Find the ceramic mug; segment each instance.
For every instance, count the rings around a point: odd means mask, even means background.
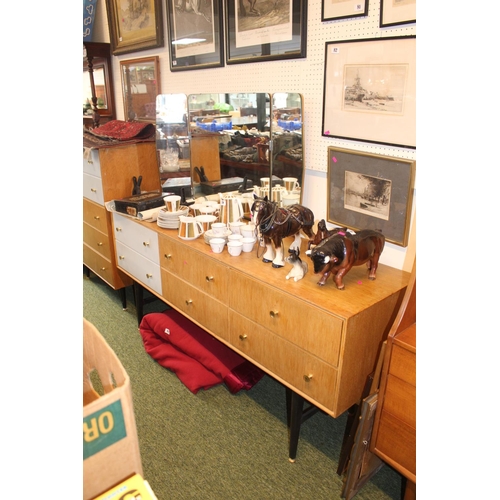
[[[285,177],[281,180],[283,180],[284,186],[286,190],[290,193],[296,189],[300,188],[298,181],[298,179],[293,177]]]
[[[256,239],[255,237],[246,237],[242,239],[242,248],[243,252],[250,252],[253,250]]]
[[[170,196],[166,196],[163,198],[166,208],[167,212],[177,212],[180,210],[181,196],[175,195],[168,195]]]
[[[243,243],[240,241],[228,241],[227,246],[229,254],[233,256],[238,256],[240,255],[242,251]]]
[[[269,188],[270,182],[270,178],[268,177],[264,177],[260,178],[261,187],[268,188]]]
[[[197,220],[191,216],[180,216],[179,219],[180,222],[178,234],[180,238],[185,239],[195,239],[199,237],[204,231],[201,222]]]
[[[210,240],[210,244],[211,248],[214,253],[221,253],[223,250],[226,243],[225,239],[223,238],[211,238]]]
[[[195,217],[199,215],[202,215],[203,212],[202,211],[203,205],[199,203],[195,203],[191,205],[190,206],[190,213]]]
[[[203,228],[204,233],[205,232],[211,229],[211,224],[215,222],[217,220],[216,216],[208,214],[203,214],[195,217],[195,219],[201,223]]]

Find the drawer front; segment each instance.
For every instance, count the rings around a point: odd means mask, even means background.
[[[102,186],[102,182],[100,178],[86,173],[83,173],[83,196],[99,204],[104,206],[104,198]]]
[[[228,302],[228,268],[224,265],[211,258],[176,241],[159,234],[160,260],[161,267],[183,279],[208,295],[224,303]]]
[[[83,241],[94,250],[98,252],[102,255],[109,260],[111,260],[112,253],[112,249],[110,247],[109,237],[105,234],[84,222],[83,225]]]
[[[398,345],[393,344],[389,369],[389,373],[397,377],[411,385],[416,386],[416,355],[412,352]]]
[[[333,412],[337,382],[337,370],[331,366],[264,328],[256,323],[231,310],[229,310],[229,325],[227,341],[239,351],[246,355],[271,373],[286,382],[305,395]]]
[[[161,275],[159,265],[154,263],[150,260],[139,254],[129,247],[118,241],[116,241],[116,246],[117,266],[130,274],[138,281],[142,283],[159,294],[161,294],[162,289],[161,282]]]
[[[83,218],[84,222],[85,222],[103,233],[108,234],[107,215],[106,210],[104,206],[93,203],[89,200],[83,197]]]
[[[384,411],[388,412],[406,424],[411,427],[416,428],[416,387],[390,374],[388,374],[383,403],[383,407]]]
[[[229,302],[230,308],[298,346],[334,366],[338,366],[341,341],[344,323],[342,319],[332,315],[276,289],[231,269],[230,282],[233,293],[229,293]]]
[[[101,178],[101,172],[99,154],[99,150],[93,149],[85,151],[84,149],[83,162],[83,172]]]
[[[221,338],[225,339],[227,335],[228,319],[228,310],[227,305],[216,300],[192,286],[183,280],[163,269],[162,270],[162,295],[165,300],[181,312],[217,336]]]
[[[86,244],[83,244],[83,263],[96,274],[102,278],[106,282],[112,286],[115,287],[114,276],[114,272],[112,264],[110,260],[106,259],[103,255],[98,253]]]
[[[114,234],[116,241],[119,241],[129,247],[137,253],[150,260],[154,263],[159,266],[158,234],[154,231],[138,224],[131,219],[120,215],[113,212],[114,228]]]

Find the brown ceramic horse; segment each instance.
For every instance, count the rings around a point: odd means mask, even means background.
[[[348,233],[343,236],[338,234],[328,237],[311,250],[307,250],[306,254],[310,256],[314,264],[314,274],[322,273],[322,277],[317,284],[324,285],[330,275],[333,275],[333,279],[338,289],[340,290],[344,289],[343,278],[350,270],[354,266],[362,265],[366,262],[369,270],[369,279],[375,280],[379,258],[384,248],[385,242],[385,237],[381,232],[372,230],[363,230],[353,235]]]
[[[314,214],[310,209],[299,204],[290,205],[285,208],[278,207],[276,202],[269,201],[267,197],[261,198],[254,195],[254,202],[251,209],[252,215],[259,232],[264,241],[266,247],[266,251],[263,256],[263,262],[272,262],[272,266],[276,268],[285,266],[283,247],[282,243],[283,239],[289,236],[294,236],[294,241],[289,248],[300,248],[301,230],[310,239],[314,239],[314,234],[312,230],[314,223]]]
[[[317,231],[313,239],[309,240],[308,245],[308,250],[313,246],[317,246],[322,241],[330,236],[335,234],[339,234],[344,236],[348,233],[347,227],[336,228],[329,230],[327,229],[325,220],[321,219],[318,223],[317,227]]]

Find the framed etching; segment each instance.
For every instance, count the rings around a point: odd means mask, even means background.
[[[325,21],[358,17],[367,16],[369,0],[322,0],[322,13],[321,20]]]
[[[416,23],[416,0],[380,0],[380,27],[388,27],[403,24]]]
[[[226,32],[226,64],[233,64],[297,58],[306,58],[307,11],[307,0],[280,0],[274,1],[260,0],[225,0]]]
[[[135,2],[128,0],[106,0],[107,11],[111,45],[113,54],[116,55],[140,51],[164,46],[163,23],[161,0],[154,0]]]
[[[416,36],[402,36],[346,41],[326,42],[325,49],[323,115],[322,136],[332,137],[377,143],[416,149]]]
[[[127,121],[131,120],[156,122],[156,97],[159,93],[161,87],[160,82],[159,56],[151,56],[149,57],[120,61],[120,69],[122,85],[124,105],[124,114]]]
[[[168,43],[170,54],[170,71],[180,71],[224,66],[223,51],[223,45],[222,0],[195,2],[190,2],[174,0],[167,0]]]
[[[327,218],[328,222],[357,231],[365,229],[381,230],[387,241],[406,248],[408,242],[413,196],[416,162],[411,160],[367,153],[329,146],[328,151]]]

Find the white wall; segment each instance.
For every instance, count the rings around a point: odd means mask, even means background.
[[[165,5],[162,1],[165,36],[165,47],[113,57],[113,71],[115,95],[118,119],[124,119],[123,104],[119,66],[120,61],[155,55],[160,57],[161,93],[176,93],[273,92],[297,92],[303,94],[304,108],[304,154],[306,170],[304,184],[303,204],[313,211],[317,220],[327,218],[327,150],[329,146],[334,146],[416,160],[416,150],[328,138],[321,135],[323,95],[323,79],[325,42],[386,36],[416,35],[416,24],[402,25],[394,29],[379,28],[380,0],[369,0],[369,16],[345,20],[321,22],[321,0],[309,0],[308,4],[307,57],[302,59],[231,65],[227,67],[170,73]],[[380,262],[393,267],[410,271],[416,251],[416,189],[411,224],[410,244],[405,248],[387,243]],[[105,4],[105,0],[99,0],[96,14],[93,41],[109,42]]]

